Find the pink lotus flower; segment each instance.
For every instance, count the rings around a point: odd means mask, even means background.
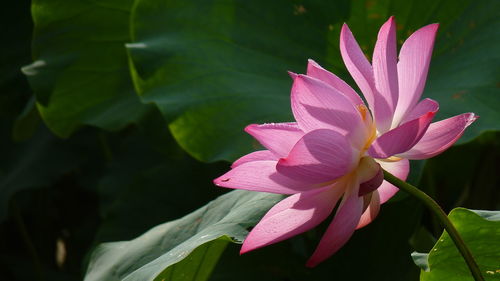
[[[347,68],[364,95],[370,110],[354,90],[342,80],[310,59],[306,75],[290,74],[294,80],[291,95],[291,106],[296,122],[290,123],[251,124],[244,129],[267,149],[248,154],[234,162],[230,171],[213,181],[216,185],[231,188],[292,195],[273,206],[249,234],[242,245],[241,254],[283,240],[312,229],[329,216],[340,200],[337,212],[307,264],[312,267],[329,257],[345,244],[354,231],[370,223],[377,215],[381,204],[388,201],[399,189],[383,180],[382,168],[405,181],[409,171],[409,159],[425,159],[437,155],[451,146],[477,117],[471,112],[430,124],[438,109],[438,103],[430,98],[419,102],[425,83],[438,24],[431,24],[416,31],[404,43],[397,59],[396,32],[395,20],[391,17],[380,29],[374,50],[372,64],[365,57],[347,25],[342,26],[340,42],[341,54]]]

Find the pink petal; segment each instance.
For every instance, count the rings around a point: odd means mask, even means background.
[[[271,123],[259,125],[255,124],[248,125],[244,130],[251,135],[256,139],[266,148],[273,153],[278,157],[285,157],[298,140],[302,137],[304,133],[302,131],[298,126],[297,123]]]
[[[374,91],[374,111],[377,128],[379,132],[385,132],[390,129],[394,112],[398,99],[398,85],[397,62],[396,33],[396,24],[393,16],[380,28],[374,50],[372,62],[374,76],[374,80],[377,91]]]
[[[391,162],[380,160],[376,161],[381,165],[381,167],[385,170],[389,172],[402,180],[406,180],[410,169],[409,160],[403,159],[395,162]],[[399,189],[393,185],[388,182],[384,180],[380,187],[377,190],[380,196],[380,200],[381,204],[385,203],[388,200],[393,196],[394,196]]]
[[[276,168],[279,173],[296,180],[313,184],[321,183],[333,180],[345,174],[353,168],[357,161],[357,154],[353,153],[353,149],[343,136],[338,132],[326,129],[319,129],[308,133],[301,139],[297,143],[292,149],[287,157],[279,160]]]
[[[383,173],[380,164],[371,157],[362,157],[359,162],[356,169],[356,177],[359,183],[360,183],[358,196],[362,196],[368,193],[372,192],[379,187],[383,180]]]
[[[303,75],[298,75],[295,79],[292,89],[291,100],[293,113],[298,124],[304,132],[308,132],[318,129],[329,129],[337,131],[346,136],[351,140],[356,147],[361,148],[364,144],[365,137],[368,132],[360,112],[350,99],[330,86],[317,79]]]
[[[363,196],[374,191],[375,190],[381,185],[384,179],[384,177],[382,169],[379,169],[377,173],[370,179],[360,184],[360,187],[358,195]]]
[[[430,125],[427,131],[420,141],[408,151],[397,156],[412,159],[426,159],[434,156],[444,151],[454,144],[461,136],[467,127],[475,121],[479,117],[473,113],[465,113],[441,121],[430,124]]]
[[[357,226],[356,229],[359,229],[367,225],[373,221],[375,219],[379,212],[380,208],[380,197],[378,192],[374,191],[371,195],[370,201],[368,206],[361,216],[361,217]]]
[[[401,124],[403,124],[407,122],[418,118],[424,114],[430,111],[438,111],[439,107],[439,104],[435,101],[431,99],[427,98],[418,103],[410,112],[406,114],[404,118],[402,119]]]
[[[413,108],[420,98],[424,88],[426,80],[437,30],[439,26],[438,24],[432,24],[421,28],[412,34],[404,43],[400,51],[398,65],[399,99],[394,118],[394,123],[397,124],[403,118],[405,114]]]
[[[344,24],[341,31],[340,40],[340,49],[343,60],[348,70],[362,92],[371,110],[374,110],[374,76],[372,67],[360,48],[348,26]]]
[[[261,151],[256,151],[248,154],[236,160],[231,166],[231,168],[234,168],[244,163],[256,161],[268,160],[272,160],[277,161],[278,159],[275,154],[274,154],[268,150],[259,150]]]
[[[375,158],[387,158],[393,155],[407,151],[415,145],[422,137],[426,131],[436,112],[429,112],[423,115],[419,118],[408,122],[398,127],[387,132],[376,139],[372,144],[368,151],[369,155]]]
[[[304,232],[316,226],[329,216],[336,204],[343,190],[334,188],[328,186],[326,187],[293,195],[283,200],[270,209],[266,215],[261,220],[252,230],[246,238],[241,249],[240,254],[265,246],[279,242]]]
[[[334,74],[328,71],[323,68],[317,63],[311,59],[309,59],[307,69],[307,76],[309,76],[320,80],[329,85],[335,89],[339,92],[343,94],[348,98],[349,98],[354,105],[360,105],[364,103],[358,94],[346,83],[341,79]]]
[[[273,193],[284,194],[292,194],[309,190],[312,188],[310,184],[303,183],[289,178],[281,174],[276,171],[276,165],[277,161],[256,161],[244,163],[235,167],[220,177],[214,180],[214,184],[221,187],[236,189],[240,189]]]
[[[348,240],[352,235],[358,225],[363,209],[363,198],[358,196],[358,189],[353,187],[349,195],[344,195],[344,198],[338,209],[332,222],[327,229],[315,251],[305,266],[313,267],[328,258],[341,248]]]

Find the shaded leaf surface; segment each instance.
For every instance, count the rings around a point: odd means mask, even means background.
[[[86,149],[84,142],[86,141],[83,137],[78,141],[71,143],[58,139],[49,131],[44,127],[40,127],[32,139],[15,145],[9,140],[2,140],[3,144],[3,161],[0,165],[0,221],[6,217],[8,208],[9,199],[17,192],[29,188],[33,188],[47,186],[59,179],[62,175],[74,169],[86,159],[85,154],[90,149]]]
[[[148,106],[141,104],[136,96],[131,83],[124,44],[129,41],[129,11],[133,1],[129,0],[124,1],[118,0],[66,2],[59,0],[34,0],[32,12],[35,26],[33,44],[33,63],[23,68],[36,95],[41,115],[48,127],[60,136],[67,137],[81,125],[91,125],[111,130],[117,130],[138,119],[148,110]]]
[[[173,265],[186,258],[199,246],[225,236],[237,241],[243,240],[247,233],[247,228],[254,225],[267,210],[282,197],[281,196],[268,194],[243,191],[233,191],[211,202],[204,207],[180,219],[157,226],[141,236],[131,241],[110,243],[103,244],[96,249],[92,256],[85,280],[154,280],[163,272],[168,275],[168,267]],[[191,262],[192,266],[197,267],[199,262]],[[185,267],[186,264],[181,264],[180,267],[189,272]],[[212,263],[208,262],[206,266],[213,267]],[[198,261],[203,262],[203,254]],[[210,254],[217,254],[216,250]]]

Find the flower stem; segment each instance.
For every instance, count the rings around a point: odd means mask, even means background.
[[[472,275],[476,281],[484,281],[484,279],[477,264],[468,248],[456,229],[448,218],[446,214],[437,203],[428,195],[417,188],[405,182],[388,172],[384,170],[384,179],[404,191],[417,198],[434,213],[453,241],[467,264]]]

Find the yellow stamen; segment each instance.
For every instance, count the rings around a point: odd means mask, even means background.
[[[396,162],[402,160],[402,158],[394,156],[391,156],[391,157],[384,159],[380,159],[381,161],[388,162]]]
[[[357,108],[360,113],[362,117],[363,121],[366,121],[366,118],[368,110],[366,106],[364,104],[360,104],[356,106],[358,107]]]

